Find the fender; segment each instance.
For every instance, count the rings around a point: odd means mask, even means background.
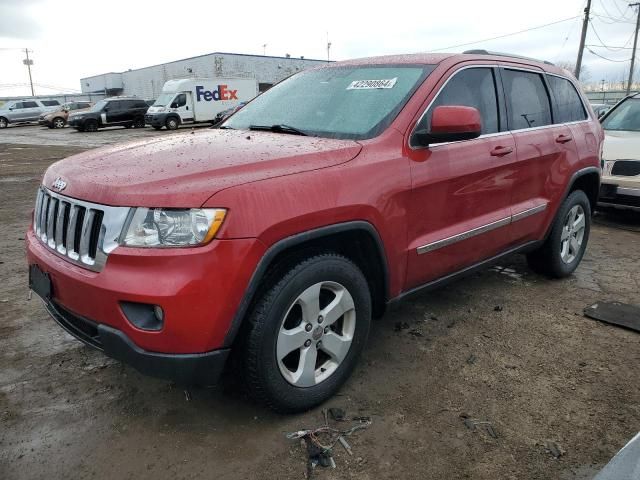
[[[586,167],[578,170],[573,173],[570,180],[567,184],[557,208],[548,227],[543,239],[541,243],[545,242],[550,234],[559,208],[563,201],[567,198],[573,187],[576,181],[580,178],[588,174],[597,173],[598,177],[598,182],[597,193],[600,189],[600,184],[601,172],[600,168],[592,166],[590,167]],[[596,202],[597,204],[597,197]]]
[[[223,348],[231,347],[260,284],[266,273],[268,267],[278,254],[294,246],[313,240],[339,233],[361,230],[369,234],[374,240],[382,264],[383,276],[383,289],[386,302],[389,296],[388,285],[388,270],[387,259],[383,243],[376,229],[371,223],[364,221],[351,221],[318,228],[293,235],[280,240],[267,249],[253,273],[226,335]]]

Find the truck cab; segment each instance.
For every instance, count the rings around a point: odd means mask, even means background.
[[[181,124],[214,122],[217,114],[230,108],[234,108],[242,102],[247,102],[257,95],[257,84],[255,79],[211,78],[201,78],[199,79],[186,79],[170,80],[165,83],[161,94],[155,102],[149,109],[145,117],[145,123],[158,130],[165,127],[169,130],[176,130]]]

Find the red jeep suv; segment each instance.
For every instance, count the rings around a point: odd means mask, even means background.
[[[231,353],[253,397],[280,411],[301,411],[328,399],[350,375],[366,342],[372,316],[382,316],[386,305],[418,291],[435,287],[510,253],[524,252],[534,270],[559,278],[572,274],[582,259],[589,238],[591,212],[598,199],[603,132],[573,76],[549,63],[475,50],[465,54],[422,54],[368,58],[334,63],[295,74],[253,100],[217,129],[151,139],[93,150],[57,162],[48,169],[39,188],[32,225],[26,238],[31,289],[41,296],[50,315],[74,337],[145,373],[189,384],[213,385]]]

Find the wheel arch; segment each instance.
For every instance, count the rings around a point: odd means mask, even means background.
[[[574,190],[583,190],[588,197],[592,212],[594,211],[597,204],[600,187],[600,169],[596,167],[589,167],[578,170],[573,175],[567,189],[564,194],[563,200],[569,196]]]
[[[367,221],[351,221],[319,228],[293,235],[280,240],[268,248],[255,269],[225,337],[224,347],[231,347],[240,331],[246,315],[257,299],[262,289],[269,285],[296,262],[314,253],[325,251],[333,251],[350,259],[363,271],[370,288],[374,316],[381,316],[384,312],[389,295],[389,284],[387,258],[381,238],[374,226]]]

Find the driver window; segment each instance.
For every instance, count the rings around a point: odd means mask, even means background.
[[[174,108],[179,108],[185,105],[186,103],[186,94],[182,93],[184,94],[179,94],[174,100],[172,103],[171,107]]]
[[[455,73],[438,95],[416,128],[420,130],[430,130],[432,112],[438,106],[467,106],[476,108],[480,113],[482,121],[482,134],[486,134],[499,132],[498,109],[495,81],[492,69],[488,68],[468,68]]]

